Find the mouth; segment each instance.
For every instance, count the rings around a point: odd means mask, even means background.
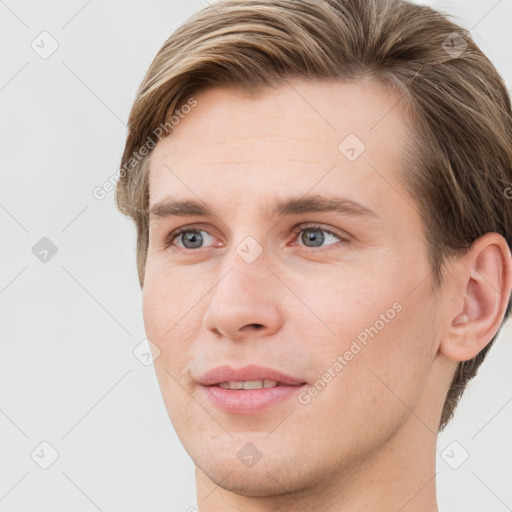
[[[236,370],[228,366],[218,367],[205,374],[199,381],[207,399],[215,406],[227,413],[247,415],[260,413],[294,396],[308,384],[303,380],[266,367],[252,365]]]
[[[277,385],[289,385],[287,386],[301,385],[305,383],[304,379],[292,376],[271,368],[257,365],[251,365],[236,369],[228,365],[224,365],[212,369],[199,378],[198,382],[204,386],[219,385],[233,385],[232,389],[257,389],[267,387],[273,387]]]
[[[213,385],[224,389],[237,390],[247,390],[264,389],[268,389],[273,388],[279,386],[288,386],[288,384],[271,380],[263,379],[265,380],[239,381],[231,381],[219,383]]]

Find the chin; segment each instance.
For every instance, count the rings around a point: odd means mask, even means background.
[[[289,470],[285,476],[276,470],[268,469],[262,466],[259,470],[255,468],[239,470],[238,468],[234,470],[221,471],[217,468],[210,472],[205,471],[205,473],[213,483],[230,492],[249,497],[264,497],[269,496],[284,495],[296,489],[293,483],[289,482],[290,474]]]
[[[295,450],[290,453],[283,449],[275,449],[273,454],[264,455],[252,467],[247,467],[238,457],[239,448],[232,450],[232,446],[220,448],[210,444],[207,450],[201,449],[194,452],[192,458],[197,466],[212,483],[230,492],[249,497],[261,497],[283,495],[288,493],[307,489],[319,478],[325,478],[330,472],[327,467],[322,468],[322,463],[316,471],[310,465],[313,459],[301,455]]]

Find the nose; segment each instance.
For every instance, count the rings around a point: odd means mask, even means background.
[[[236,341],[240,341],[247,338],[270,336],[276,333],[280,328],[283,322],[282,315],[279,305],[279,282],[265,264],[264,260],[248,263],[237,255],[230,261],[231,265],[218,281],[210,295],[209,305],[203,319],[203,327],[219,337],[223,337]]]

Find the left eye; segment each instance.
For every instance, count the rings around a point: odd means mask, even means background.
[[[327,237],[337,239],[340,241],[347,241],[346,239],[320,226],[313,225],[311,226],[300,226],[294,229],[292,233],[298,234],[302,232],[300,239],[304,244],[312,243],[312,246],[304,245],[308,248],[313,248],[318,247],[326,240],[326,236],[321,233],[327,233]],[[332,243],[326,245],[333,245]]]
[[[201,233],[205,233],[207,238],[215,239],[207,231],[199,228],[178,228],[169,234],[165,241],[165,247],[177,246],[173,243],[178,238],[182,245],[177,247],[187,250],[191,250],[201,248],[201,245],[205,238]],[[328,237],[336,239],[340,241],[348,241],[347,239],[335,233],[320,226],[316,225],[305,226],[301,225],[291,231],[296,235],[303,233],[300,239],[305,245],[301,246],[308,248],[313,248],[320,247]],[[321,233],[326,233],[326,236]],[[313,245],[306,245],[311,243]]]

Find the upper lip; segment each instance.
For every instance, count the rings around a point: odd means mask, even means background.
[[[269,380],[275,381],[282,384],[289,385],[298,385],[305,384],[304,380],[287,375],[271,368],[255,365],[251,365],[236,369],[226,365],[213,368],[207,372],[198,379],[199,383],[206,386],[232,381],[246,381]]]

